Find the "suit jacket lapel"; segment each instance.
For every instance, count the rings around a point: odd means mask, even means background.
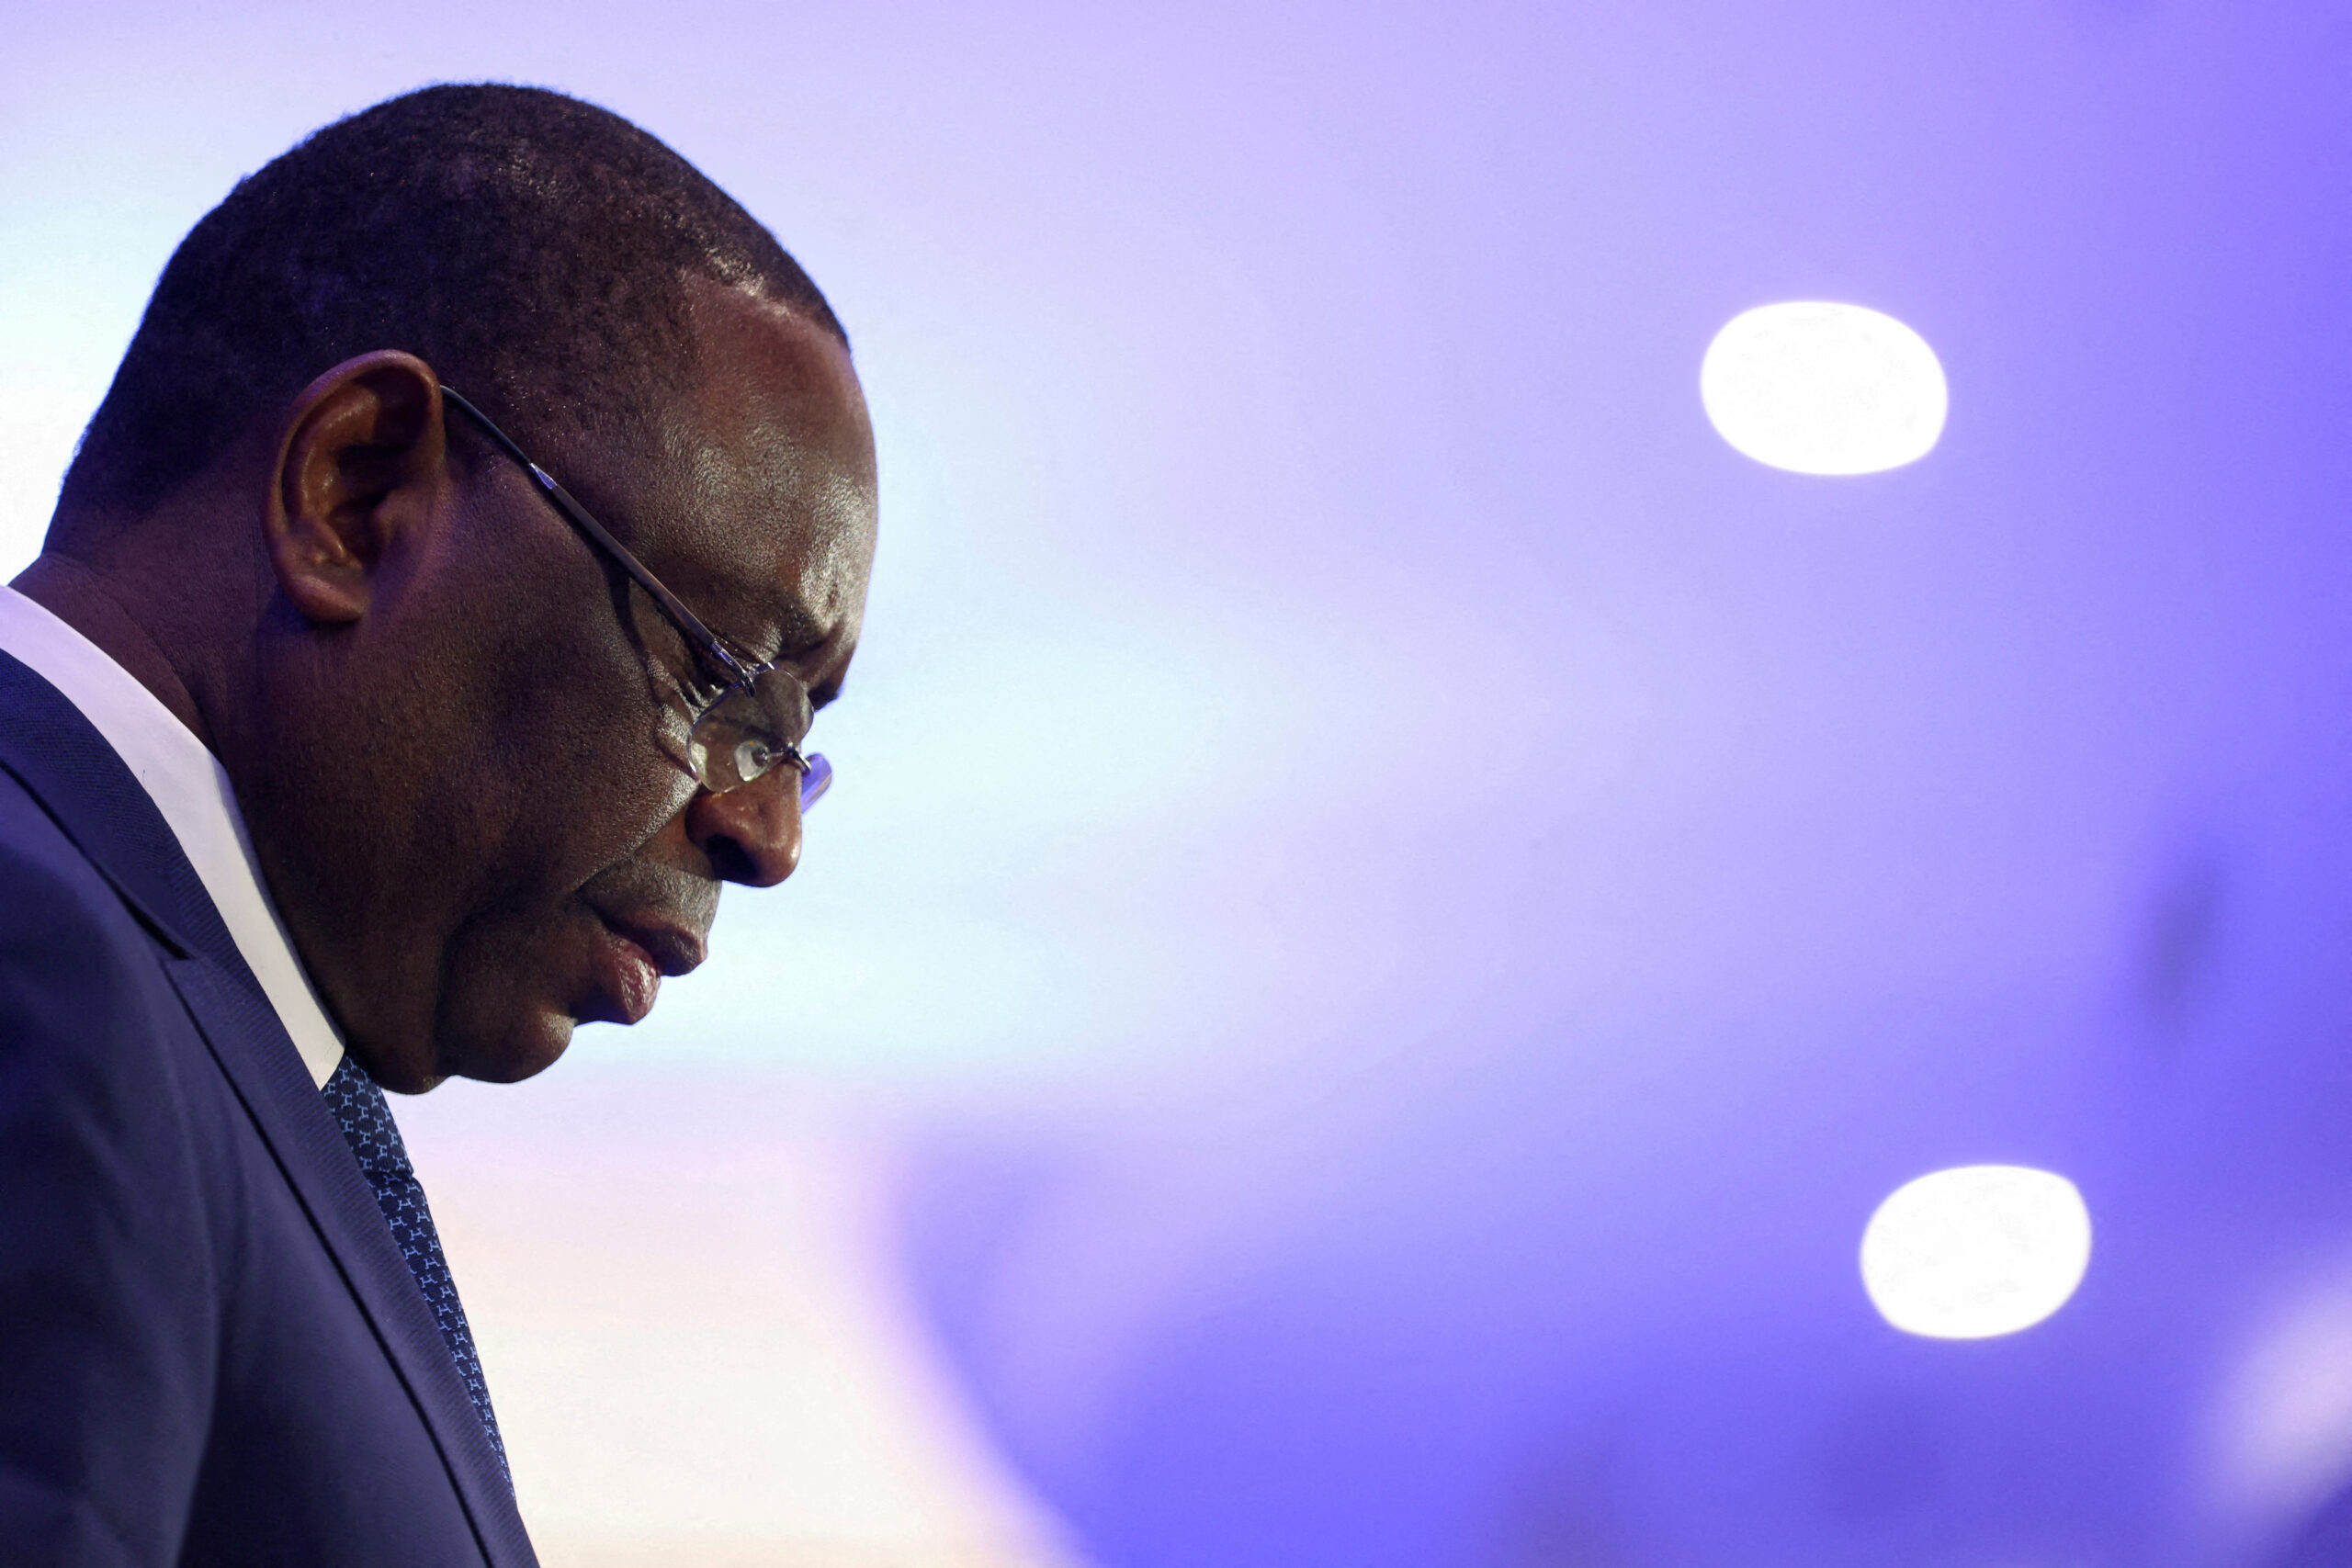
[[[70,701],[20,662],[0,652],[0,765],[20,781],[168,950],[166,970],[223,1071],[352,1290],[439,1448],[489,1562],[498,1568],[525,1568],[535,1562],[508,1484],[437,1325],[334,1117],[160,813],[125,764]]]

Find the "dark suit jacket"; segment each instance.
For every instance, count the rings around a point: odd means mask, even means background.
[[[428,1307],[332,1113],[152,800],[77,708],[23,665],[0,654],[0,1565],[301,1564],[306,1568],[526,1568],[534,1562],[512,1495]]]

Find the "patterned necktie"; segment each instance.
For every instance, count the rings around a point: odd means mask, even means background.
[[[356,1156],[400,1249],[414,1274],[504,1472],[507,1460],[473,1340],[426,1202],[381,1089],[347,1053],[322,1089]]]

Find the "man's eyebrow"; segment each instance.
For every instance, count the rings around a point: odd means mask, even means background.
[[[795,600],[779,607],[773,617],[777,630],[772,647],[764,637],[758,640],[738,637],[713,626],[713,633],[736,659],[763,665],[780,662],[821,647],[832,635],[804,603]]]
[[[832,628],[822,624],[817,615],[805,603],[795,600],[778,618],[779,636],[777,650],[774,657],[781,659],[813,650],[828,641],[833,634]]]

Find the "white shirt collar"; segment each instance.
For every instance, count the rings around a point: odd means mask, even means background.
[[[34,671],[74,704],[146,789],[199,878],[244,961],[263,988],[315,1081],[322,1086],[343,1059],[345,1046],[300,962],[263,878],[226,772],[208,749],[144,685],[75,629],[25,595],[0,584],[0,649]]]

